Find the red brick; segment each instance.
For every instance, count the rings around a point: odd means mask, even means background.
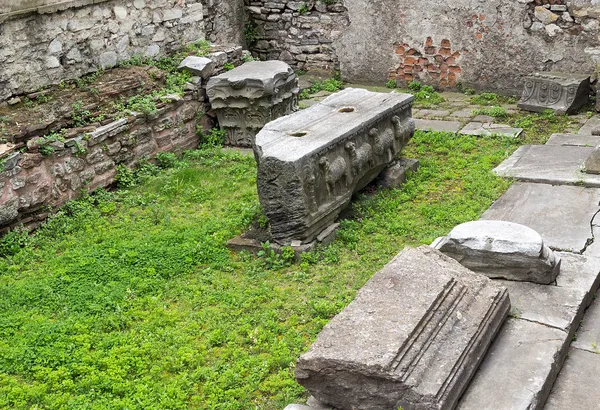
[[[418,63],[418,59],[414,57],[407,57],[404,59],[404,63],[405,65],[408,64],[413,65]]]
[[[462,69],[458,66],[450,66],[449,69],[450,72],[453,73],[458,74],[462,72]]]
[[[411,65],[405,65],[403,71],[405,73],[411,73],[413,69],[413,66]]]
[[[409,82],[413,80],[414,78],[412,74],[405,74],[404,77],[404,81]]]
[[[403,81],[405,76],[403,73],[398,73],[396,77],[396,80],[401,81]]]
[[[440,81],[440,85],[444,87],[446,87],[448,83],[446,79],[441,79]]]
[[[441,72],[440,74],[440,78],[444,79],[448,78],[448,73],[446,72]]]
[[[457,78],[455,73],[449,73],[448,76],[448,80],[451,81],[455,81],[456,79]]]
[[[444,47],[449,48],[451,47],[451,43],[450,40],[446,39],[443,39],[441,42],[441,46]]]
[[[435,47],[426,47],[425,50],[425,54],[428,55],[432,55],[436,54],[437,51]]]
[[[441,64],[440,66],[440,70],[443,72],[447,72],[448,70],[448,65],[446,64]]]
[[[406,53],[406,55],[415,55],[419,54],[417,50],[410,48],[412,49],[409,49]]]
[[[427,37],[425,44],[425,47],[431,47],[433,44],[433,39],[431,37]]]
[[[457,59],[460,58],[461,54],[459,51],[457,51],[453,53],[452,56],[453,57]]]
[[[438,53],[444,57],[450,57],[452,55],[451,50],[450,48],[441,48]]]
[[[456,63],[456,59],[455,58],[451,56],[451,57],[446,58],[445,61],[448,65],[454,65]]]
[[[433,64],[428,64],[430,65],[426,65],[428,66],[426,67],[429,72],[433,72],[438,71],[438,70],[437,66]]]
[[[429,62],[430,61],[426,58],[423,57],[419,58],[419,64],[423,66],[426,66]]]
[[[448,86],[451,87],[455,87],[456,85],[456,80],[451,79],[451,80],[448,81]]]
[[[435,79],[439,79],[440,75],[440,73],[436,72],[431,72],[428,74],[432,77],[431,78]]]
[[[439,55],[434,56],[434,59],[437,64],[440,64],[444,62],[444,57],[438,54]]]
[[[423,67],[419,65],[415,65],[413,68],[414,73],[415,72],[419,72],[423,71]]]
[[[402,46],[398,45],[396,48],[395,53],[398,54],[403,55],[405,52],[405,48]]]
[[[476,38],[478,39],[482,39],[483,35],[483,34],[479,32],[476,34]]]

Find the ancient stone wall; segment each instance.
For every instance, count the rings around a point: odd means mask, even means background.
[[[376,2],[367,0],[307,1],[272,0],[268,1],[245,0],[249,18],[257,28],[258,37],[250,49],[261,58],[281,59],[300,69],[339,69],[346,80],[384,84],[389,78],[405,82],[417,80],[442,87],[451,87],[461,83],[468,87],[509,92],[519,92],[524,76],[536,71],[555,71],[591,73],[600,59],[599,35],[600,31],[600,7],[594,0],[551,0],[485,1],[461,0],[442,2],[435,0],[387,0]]]
[[[99,69],[115,66],[118,62],[129,58],[134,55],[159,56],[176,50],[188,43],[206,38],[203,17],[205,8],[200,0],[81,0],[69,1],[47,0],[33,0],[20,3],[20,7],[4,6],[0,11],[0,102],[14,95],[32,91],[49,84],[56,84],[63,80],[76,78]]]
[[[199,139],[196,130],[198,114],[204,112],[204,102],[193,99],[191,91],[182,100],[164,104],[157,113],[148,117],[142,116],[118,119],[95,130],[64,141],[55,141],[50,144],[52,150],[43,150],[29,142],[27,150],[3,154],[0,160],[0,232],[18,224],[34,226],[47,217],[49,208],[55,208],[79,196],[82,190],[89,192],[113,183],[117,172],[116,167],[119,163],[132,168],[142,157],[151,157],[161,152],[177,152],[198,147]]]

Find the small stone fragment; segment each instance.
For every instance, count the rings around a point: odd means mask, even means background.
[[[457,225],[446,237],[438,238],[431,246],[455,259],[467,268],[492,278],[500,278],[518,281],[526,281],[543,284],[549,284],[555,281],[560,269],[560,260],[549,247],[545,245],[540,235],[529,227],[511,222],[490,220],[478,220]]]
[[[536,6],[538,7],[535,7],[534,15],[536,19],[540,21],[542,24],[547,25],[555,22],[559,17],[559,16],[545,8],[541,6]]]
[[[178,68],[180,70],[185,70],[189,72],[195,76],[199,76],[205,79],[211,76],[214,70],[215,66],[214,62],[210,59],[205,57],[191,56],[187,56],[181,63]]]

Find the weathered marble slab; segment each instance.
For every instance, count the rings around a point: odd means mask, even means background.
[[[302,355],[296,365],[296,379],[319,400],[340,409],[369,410],[395,410],[400,407],[413,410],[438,409],[453,409],[508,312],[510,304],[506,289],[481,275],[474,274],[454,260],[427,246],[414,249],[405,249],[381,270],[373,276],[359,292],[355,300],[325,327],[308,352]]]
[[[484,136],[493,136],[493,135],[510,137],[511,138],[516,138],[520,135],[523,130],[522,128],[518,128],[512,127],[508,125],[491,123],[470,122],[462,128],[458,133],[463,135]]]
[[[352,195],[373,180],[398,154],[414,134],[414,124],[411,118],[411,106],[413,99],[411,95],[395,93],[375,93],[360,89],[346,89],[309,108],[270,122],[257,134],[255,152],[258,163],[257,185],[260,202],[269,221],[273,239],[280,244],[288,244],[296,240],[306,243],[312,241],[316,236],[336,219],[342,209],[349,204]]]
[[[586,173],[582,172],[582,165],[595,148],[580,146],[540,145],[525,145],[520,147],[507,159],[494,169],[495,173],[501,177],[514,178],[526,182],[533,182],[557,185],[579,185],[589,187],[600,187],[600,175]]]
[[[526,77],[522,96],[517,106],[524,110],[537,112],[541,112],[547,109],[551,109],[558,114],[569,114],[575,112],[589,101],[590,83],[590,76],[566,73],[536,73],[536,74]]]
[[[414,119],[415,123],[416,129],[424,131],[454,132],[456,132],[460,130],[462,126],[460,122],[456,121],[433,120],[429,119]]]
[[[530,183],[518,183],[512,185],[506,193],[500,198],[483,214],[482,219],[495,220],[504,220],[525,225],[533,229],[541,235],[548,246],[555,250],[581,252],[593,238],[590,225],[595,214],[600,208],[600,189],[571,186],[555,186],[546,184]]]
[[[268,122],[297,110],[297,96],[299,91],[297,76],[289,65],[281,61],[274,60],[249,62],[217,76],[210,78],[207,85],[207,93],[212,107],[216,112],[220,127],[227,131],[227,144],[236,146],[249,147],[253,146],[255,134]]]
[[[596,136],[581,134],[571,134],[567,133],[565,134],[555,133],[549,138],[545,145],[573,146],[593,148],[600,143],[600,136]]]
[[[546,284],[554,282],[560,270],[560,258],[556,256],[552,250],[545,245],[541,236],[534,230],[526,226],[512,222],[492,220],[479,220],[461,224],[455,227],[446,237],[438,238],[431,246],[458,261],[464,266],[475,272],[483,274],[491,278],[497,278]]]

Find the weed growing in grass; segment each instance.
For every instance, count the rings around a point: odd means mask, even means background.
[[[496,93],[485,92],[478,95],[476,95],[471,98],[471,102],[475,104],[482,105],[496,105],[504,103],[509,104],[514,104],[517,100],[513,97],[509,97],[497,95]]]
[[[395,80],[390,80],[386,82],[386,87],[392,89],[393,89],[397,88],[397,84]]]
[[[486,115],[497,118],[504,118],[508,116],[508,111],[503,107],[497,106],[493,106],[491,107],[487,107],[479,109],[473,110],[473,114],[476,115]]]
[[[414,103],[415,107],[428,108],[439,104],[444,101],[444,98],[435,91],[433,87],[424,85],[417,81],[411,81],[408,85],[409,90],[414,96]]]
[[[229,71],[235,68],[234,64],[228,62],[223,65],[223,67],[225,71]]]

